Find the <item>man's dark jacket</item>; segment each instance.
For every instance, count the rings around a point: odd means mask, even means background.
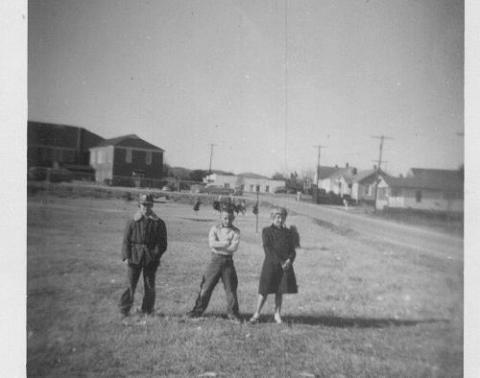
[[[129,220],[125,229],[122,250],[122,260],[128,260],[132,264],[138,264],[142,263],[142,258],[144,266],[153,262],[159,262],[161,257],[167,248],[167,232],[165,224],[158,216],[152,212],[149,216],[145,216],[137,211],[133,219]]]

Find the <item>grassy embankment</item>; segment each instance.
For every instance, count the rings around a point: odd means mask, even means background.
[[[190,205],[172,201],[156,205],[157,213],[166,221],[169,233],[169,246],[157,275],[157,314],[152,317],[132,316],[126,325],[121,322],[116,305],[125,284],[125,268],[120,260],[121,238],[126,219],[135,211],[135,204],[121,199],[66,198],[37,194],[28,198],[28,291],[27,312],[28,376],[109,376],[113,377],[150,376],[194,376],[207,372],[214,372],[221,376],[314,376],[328,377],[417,376],[448,377],[462,376],[463,292],[463,264],[455,260],[446,260],[379,243],[367,243],[363,239],[322,227],[303,216],[293,215],[287,221],[296,225],[303,237],[295,267],[301,293],[284,298],[285,325],[278,326],[272,322],[272,297],[267,303],[262,323],[254,326],[234,324],[220,317],[224,309],[224,295],[221,283],[216,289],[205,317],[198,321],[184,320],[183,315],[193,304],[204,267],[208,260],[207,231],[217,218],[209,206],[203,206],[196,217]],[[260,267],[263,257],[260,234],[255,232],[255,218],[249,213],[236,219],[242,233],[241,246],[235,257],[239,281],[239,298],[241,311],[246,319],[254,309]],[[269,224],[266,210],[261,209],[260,228]],[[143,291],[140,283],[135,302],[139,305]]]

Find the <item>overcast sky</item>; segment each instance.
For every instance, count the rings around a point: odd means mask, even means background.
[[[411,167],[438,168],[456,168],[463,163],[463,123],[464,6],[461,0],[411,0],[229,1],[35,0],[29,2],[29,21],[28,118],[34,120],[82,126],[106,138],[133,133],[166,150],[166,159],[169,165],[208,169],[211,143],[215,143],[212,168],[242,172],[249,171],[270,175],[277,171],[302,171],[314,168],[317,160],[316,145],[322,144],[321,165],[343,165],[347,162],[361,169],[370,168],[378,157],[379,140],[371,137],[383,135],[393,138],[385,141],[383,157],[388,171],[394,174],[403,173]]]

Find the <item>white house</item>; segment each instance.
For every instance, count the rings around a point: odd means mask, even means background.
[[[375,201],[376,180],[377,176],[377,170],[375,167],[371,169],[359,171],[352,179],[352,187],[351,196],[357,203],[362,201],[371,202]],[[386,173],[382,169],[378,170],[379,181],[381,182],[384,178],[390,176]],[[380,189],[380,183],[379,186]]]
[[[344,168],[334,167],[319,167],[319,189],[323,189],[327,193],[332,192],[342,197],[345,195],[351,195],[353,178],[358,170],[353,167],[349,167],[348,164]]]
[[[445,212],[463,212],[464,206],[464,184],[463,173],[458,170],[424,169],[412,168],[405,178],[386,177],[379,185],[379,192],[377,204],[377,208],[382,208],[386,206],[393,208],[408,208],[412,209]]]
[[[285,187],[285,180],[272,180],[267,177],[251,173],[244,173],[237,175],[232,175],[213,173],[204,178],[204,182],[208,185],[220,186],[225,188],[238,189],[242,190],[244,192],[256,192],[258,186],[260,193],[274,193],[277,188]]]

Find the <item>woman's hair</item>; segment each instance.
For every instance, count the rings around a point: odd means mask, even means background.
[[[274,207],[271,211],[271,217],[273,218],[274,215],[279,214],[284,215],[285,217],[289,214],[288,213],[286,209],[287,208],[281,207]]]

